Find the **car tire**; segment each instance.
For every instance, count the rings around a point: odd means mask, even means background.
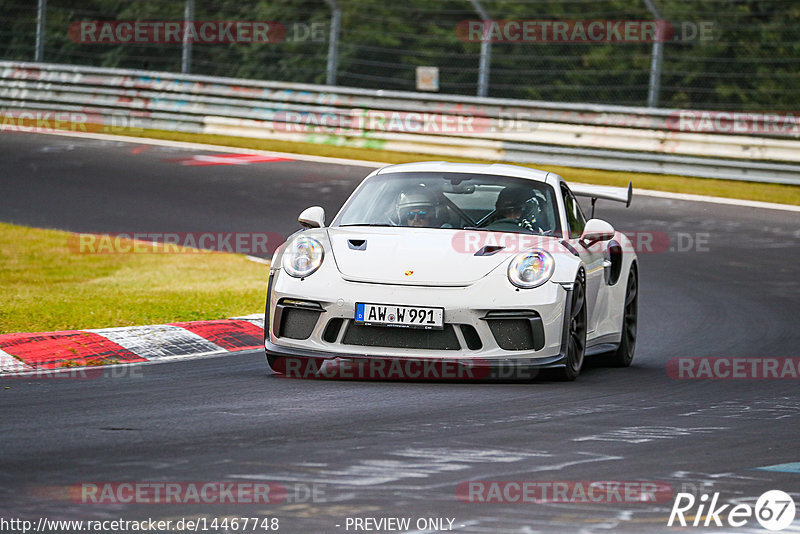
[[[615,367],[627,367],[631,365],[634,355],[636,343],[638,316],[638,275],[635,266],[630,270],[627,282],[626,289],[623,313],[623,319],[620,344],[616,350],[605,355],[605,362],[608,366]]]
[[[576,279],[570,296],[571,300],[569,323],[567,330],[568,339],[566,343],[565,355],[566,359],[564,368],[560,370],[560,379],[567,381],[573,381],[580,375],[585,357],[587,328],[586,291],[583,271],[581,271]]]

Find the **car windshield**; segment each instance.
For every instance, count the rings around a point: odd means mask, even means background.
[[[332,226],[374,226],[467,229],[546,235],[561,235],[554,190],[547,183],[526,179],[486,174],[427,172],[378,174],[368,179],[358,191],[347,203],[333,222]]]

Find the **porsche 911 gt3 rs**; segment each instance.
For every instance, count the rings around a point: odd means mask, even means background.
[[[575,196],[591,197],[592,213],[597,198],[631,203],[632,189],[578,185],[571,187],[555,173],[502,164],[483,165],[430,162],[389,166],[375,171],[365,178],[327,227],[322,207],[309,207],[298,217],[302,228],[277,249],[270,267],[265,318],[265,348],[269,364],[276,372],[286,372],[286,360],[325,363],[347,361],[454,361],[488,368],[511,364],[523,369],[555,368],[564,379],[573,380],[580,374],[586,355],[603,354],[608,363],[623,367],[632,364],[636,340],[638,289],[638,261],[630,240],[606,221],[586,218]]]

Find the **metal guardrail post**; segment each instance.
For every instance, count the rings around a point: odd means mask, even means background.
[[[485,23],[491,19],[488,14],[478,0],[469,0],[475,10],[481,18],[484,23],[482,34],[479,65],[479,74],[477,96],[482,97],[486,97],[488,93],[489,75],[491,56],[491,41],[487,38],[488,32]]]
[[[47,0],[38,0],[37,17],[37,23],[35,47],[35,62],[43,62],[43,55],[46,32],[46,8]]]
[[[336,81],[338,65],[338,43],[340,34],[341,18],[341,9],[336,0],[326,0],[332,11],[327,64],[326,79],[326,85],[336,85]]]
[[[182,53],[181,72],[187,74],[191,72],[191,63],[192,43],[190,37],[191,33],[188,29],[189,24],[193,24],[194,20],[194,12],[195,4],[194,0],[185,0],[184,27]]]
[[[653,45],[648,93],[648,98],[647,107],[658,107],[663,54],[663,37],[660,24],[656,33],[656,39]],[[656,21],[662,21],[662,16],[652,0],[644,0],[648,8]]]

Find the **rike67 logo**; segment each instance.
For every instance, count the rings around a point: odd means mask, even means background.
[[[719,505],[719,492],[714,493],[709,499],[709,494],[703,494],[697,500],[692,493],[677,493],[667,525],[668,526],[692,526],[743,527],[754,517],[763,528],[772,531],[780,531],[792,524],[796,514],[796,506],[791,496],[781,490],[771,490],[764,493],[758,498],[754,507],[747,504],[727,504]]]

